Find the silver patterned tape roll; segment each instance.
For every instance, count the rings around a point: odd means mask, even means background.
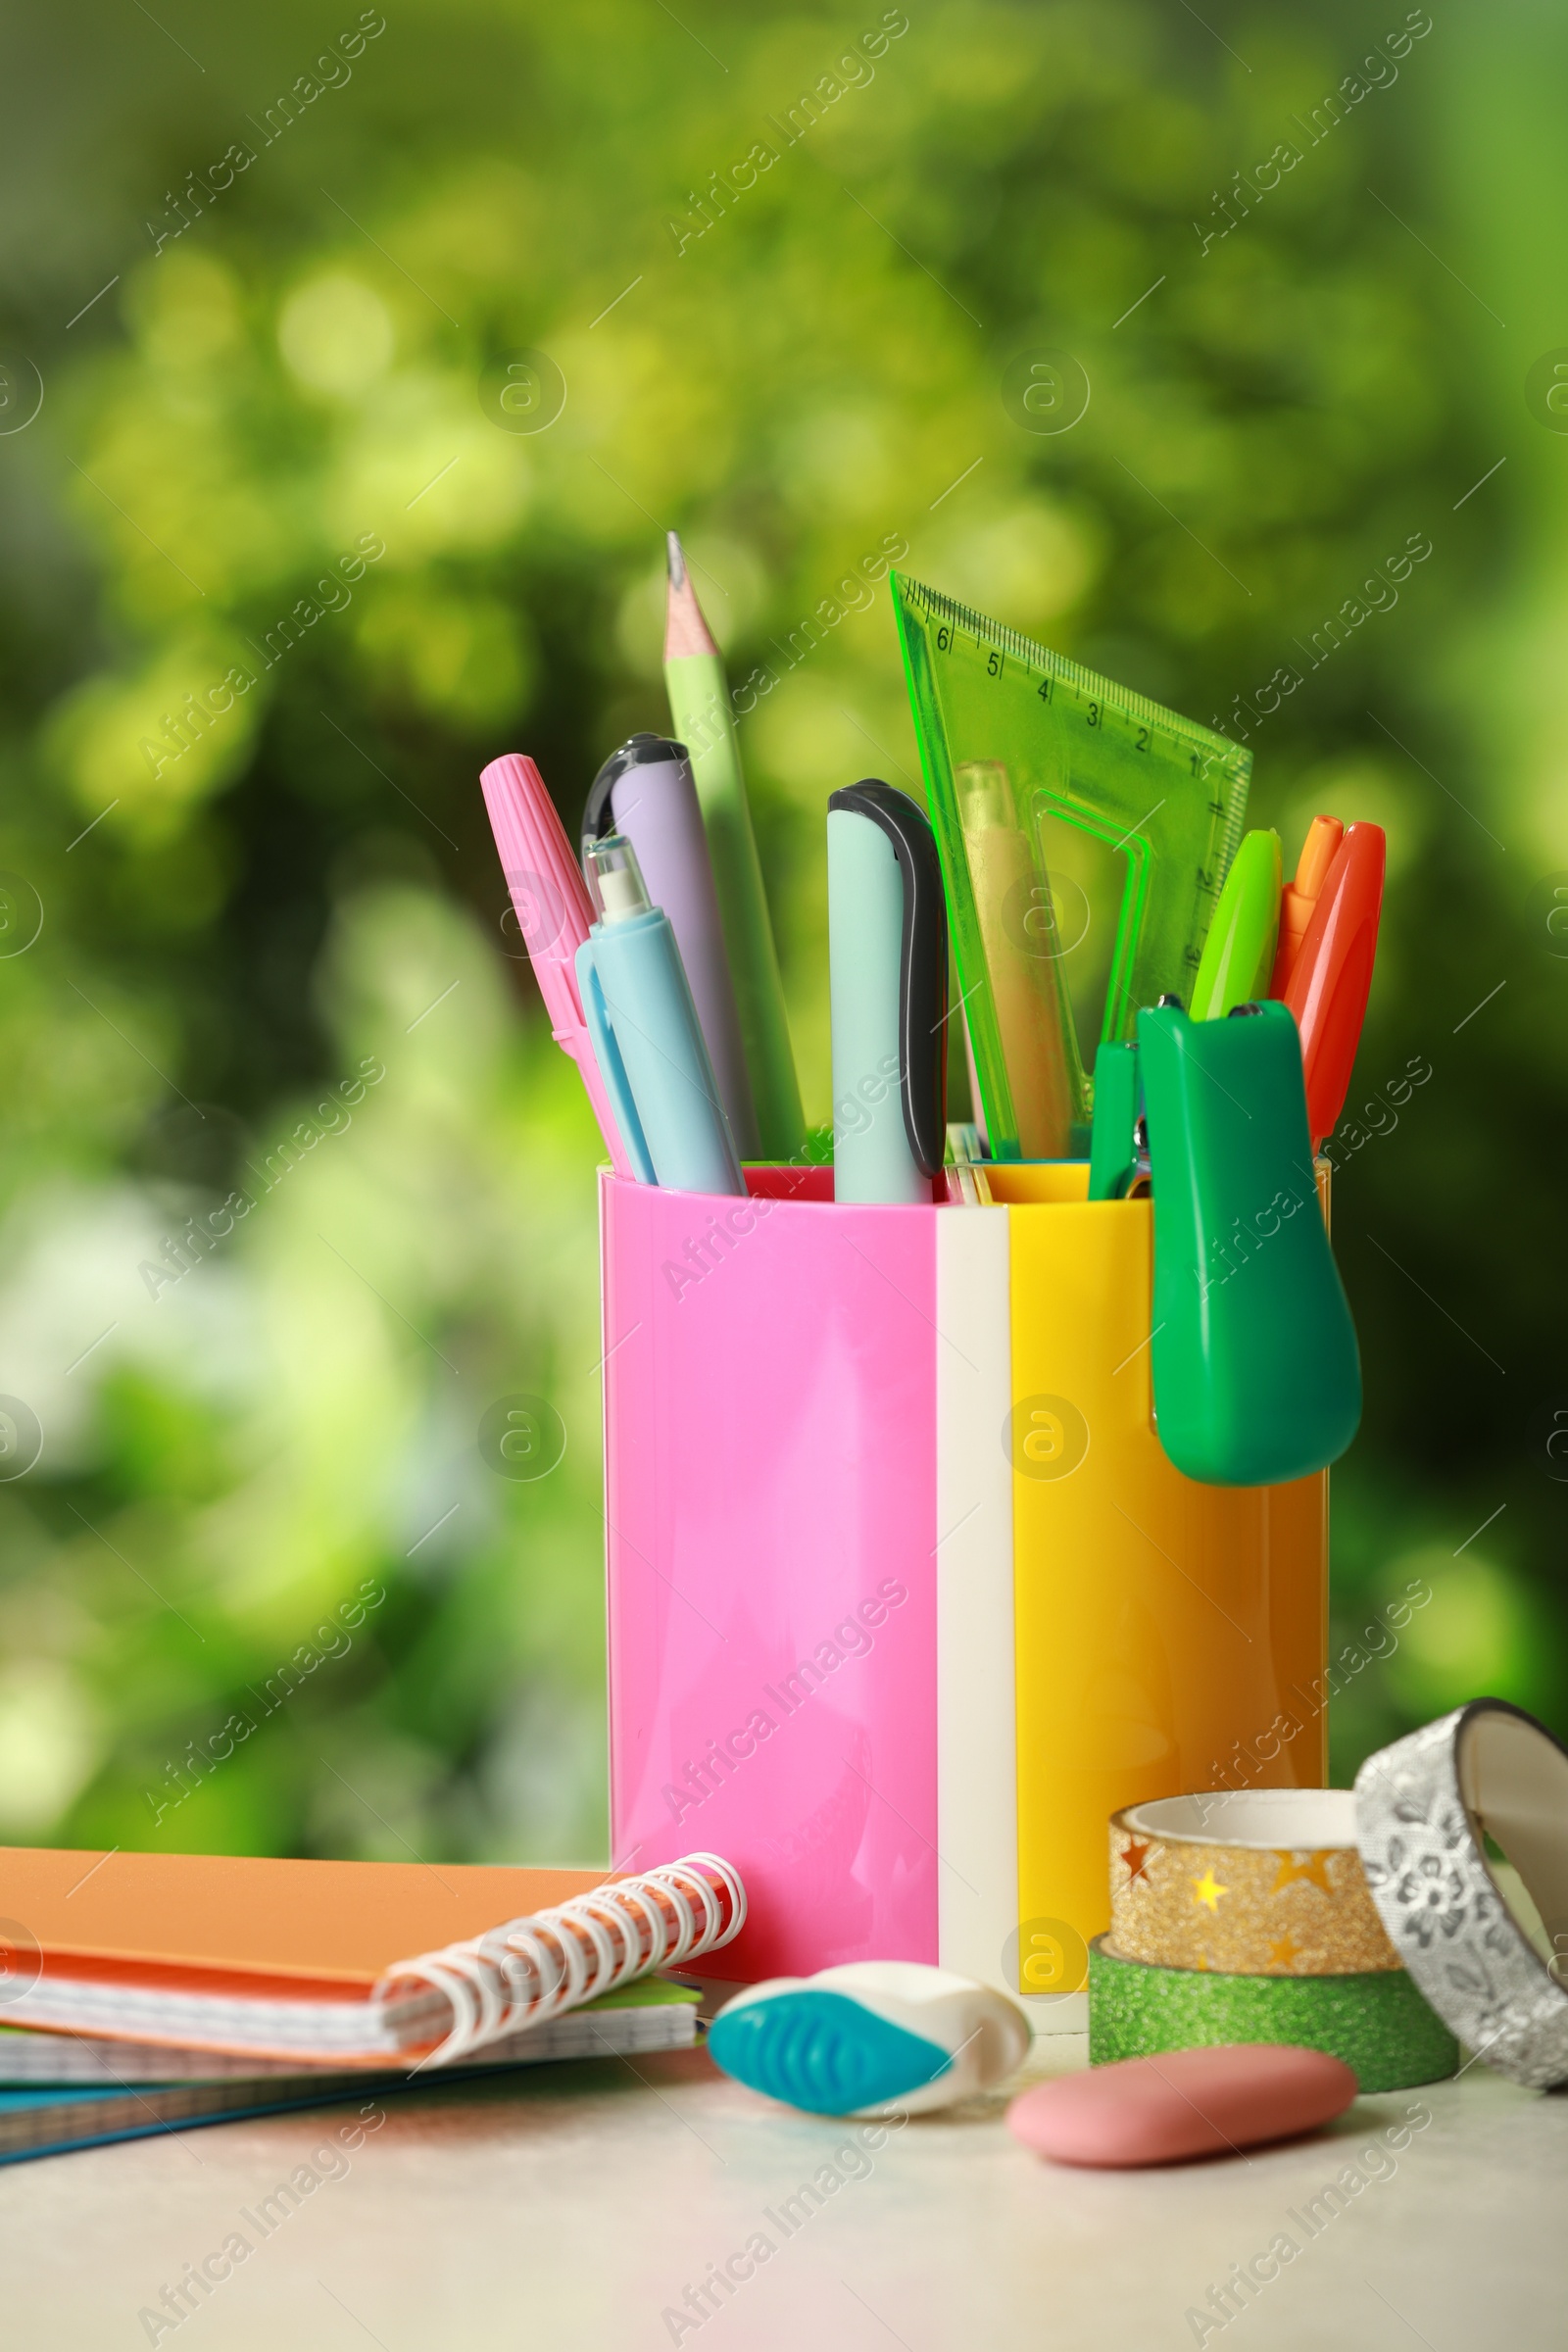
[[[1357,1835],[1365,1875],[1390,1937],[1416,1984],[1450,2030],[1496,2070],[1525,2086],[1546,2089],[1568,2081],[1568,1991],[1558,1974],[1568,1972],[1568,1751],[1534,1718],[1500,1700],[1478,1699],[1373,1755],[1362,1767],[1355,1784]],[[1485,1852],[1488,1834],[1507,1856],[1544,1927],[1544,1953],[1501,1888]]]

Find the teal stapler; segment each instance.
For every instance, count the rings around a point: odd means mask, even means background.
[[[1320,1211],[1308,1127],[1299,1030],[1283,1003],[1237,1005],[1228,1018],[1194,1022],[1174,1004],[1138,1013],[1139,1059],[1153,1194],[1152,1388],[1158,1439],[1175,1467],[1194,1480],[1227,1486],[1265,1486],[1300,1478],[1325,1467],[1346,1451],[1360,1422],[1361,1381],[1355,1331]]]
[[[1139,1070],[1137,1046],[1131,1043],[1102,1042],[1098,1049],[1094,1076],[1094,1116],[1090,1148],[1089,1197],[1090,1200],[1126,1199],[1138,1173]]]

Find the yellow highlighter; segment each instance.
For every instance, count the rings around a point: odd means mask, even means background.
[[[1027,1160],[1061,1159],[1069,1153],[1072,1122],[1085,1116],[1086,1090],[1061,965],[1059,941],[1050,884],[1017,818],[1007,768],[990,760],[961,763],[955,771],[963,845],[1012,1104],[1020,1156]]]

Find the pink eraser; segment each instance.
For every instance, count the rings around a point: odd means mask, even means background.
[[[1238,2044],[1189,2048],[1113,2063],[1034,2085],[1011,2102],[1006,2120],[1015,2136],[1037,2153],[1059,2163],[1103,2167],[1143,2167],[1236,2151],[1312,2131],[1346,2110],[1358,2093],[1357,2077],[1348,2064],[1317,2050],[1287,2044]]]

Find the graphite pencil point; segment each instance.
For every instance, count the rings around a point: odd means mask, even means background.
[[[717,656],[718,648],[703,613],[686,563],[678,534],[673,531],[667,534],[668,581],[664,658],[666,662],[672,659],[697,655]]]

